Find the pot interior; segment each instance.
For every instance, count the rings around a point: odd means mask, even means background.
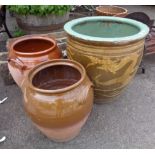
[[[51,66],[41,70],[35,74],[34,78],[33,76],[32,84],[36,87],[40,89],[49,90],[55,90],[64,88],[72,85],[79,81],[81,78],[81,74],[76,68],[66,65],[54,65],[56,66]]]
[[[42,39],[37,39],[37,38],[35,39],[34,38],[25,40],[19,42],[14,45],[14,50],[18,52],[26,53],[30,53],[39,52],[47,50],[53,46],[54,44],[54,43],[48,40]]]
[[[72,30],[80,34],[85,35],[92,37],[110,38],[115,38],[126,37],[131,36],[136,34],[141,31],[140,30],[139,28],[133,25],[127,23],[121,22],[111,21],[96,20],[92,21],[85,21],[77,24],[72,27]]]

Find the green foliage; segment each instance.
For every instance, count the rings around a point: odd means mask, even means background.
[[[25,34],[21,29],[17,28],[16,29],[13,34],[14,37],[19,37],[25,35]]]
[[[66,5],[10,5],[6,7],[10,10],[8,11],[21,15],[32,15],[45,16],[49,14],[60,15],[60,16],[65,14],[66,12],[70,11],[72,6]]]

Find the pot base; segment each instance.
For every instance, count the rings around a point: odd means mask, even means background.
[[[100,104],[98,105],[103,104],[109,104],[114,102],[120,97],[121,93],[116,96],[110,98],[104,97],[102,96],[101,98],[97,97],[96,98],[94,102],[96,104]]]
[[[71,126],[63,128],[59,128],[51,129],[40,126],[34,123],[33,124],[45,135],[50,139],[56,142],[66,142],[71,140],[76,137],[79,133],[82,127],[85,123],[88,118],[89,114],[87,115],[79,122]]]
[[[99,103],[107,103],[112,102],[119,97],[122,91],[122,89],[120,90],[121,89],[114,91],[104,91],[96,89],[95,90],[95,103],[99,104],[97,103],[101,104]]]

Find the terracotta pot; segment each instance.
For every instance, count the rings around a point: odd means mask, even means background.
[[[75,60],[79,62],[84,66],[86,70],[88,75],[94,84],[95,88],[95,103],[101,103],[106,100],[108,101],[118,96],[123,89],[129,83],[136,73],[142,58],[144,45],[144,40],[149,31],[149,29],[146,25],[136,21],[129,19],[117,17],[98,17],[89,17],[73,20],[67,23],[64,28],[68,35],[67,46],[67,53],[69,58]]]
[[[25,37],[18,39],[11,44],[10,45],[9,49],[8,62],[8,67],[11,74],[16,83],[20,86],[24,78],[29,70],[38,64],[45,61],[53,59],[61,58],[61,53],[58,47],[57,46],[56,41],[50,38],[34,36],[35,37]]]
[[[96,14],[100,16],[110,16],[125,17],[127,15],[128,11],[127,9],[121,7],[115,6],[98,6],[100,7],[96,7]]]
[[[93,91],[92,84],[85,72],[84,67],[75,61],[59,59],[60,60],[54,60],[45,62],[33,68],[28,74],[27,78],[25,79],[22,87],[23,91],[25,109],[28,115],[31,119],[35,126],[44,134],[51,139],[57,141],[67,141],[75,137],[79,133],[81,128],[85,123],[91,111],[93,103]]]

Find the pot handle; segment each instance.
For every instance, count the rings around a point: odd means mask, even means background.
[[[28,66],[25,66],[24,62],[18,58],[14,59],[15,58],[8,58],[8,62],[14,62],[12,63],[16,64],[17,68],[19,68],[22,73],[27,67]]]
[[[88,93],[91,87],[92,87],[93,89],[94,85],[90,80],[88,83],[87,89],[86,87],[86,92],[84,93],[82,93],[84,97],[83,98],[81,101],[82,104],[86,102],[85,101],[88,95]]]
[[[27,84],[26,86],[26,77],[21,83],[20,87],[23,94],[24,94]],[[27,76],[27,75],[26,74],[26,76]]]

